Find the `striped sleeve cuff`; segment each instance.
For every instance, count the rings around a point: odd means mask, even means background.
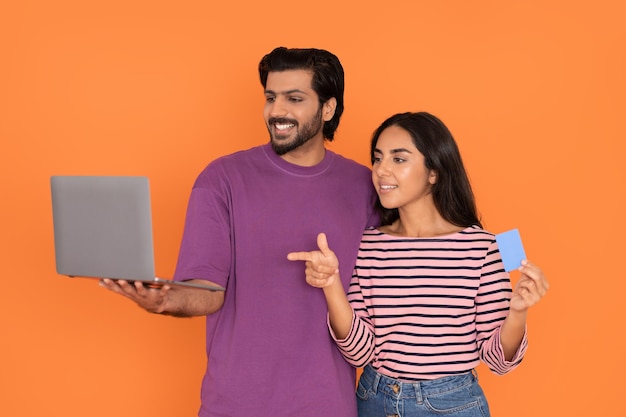
[[[499,375],[505,374],[513,370],[522,362],[528,346],[527,327],[525,328],[523,338],[517,351],[511,360],[507,361],[505,356],[500,338],[501,327],[498,327],[494,332],[490,340],[485,342],[486,345],[483,348],[482,359],[493,372]]]

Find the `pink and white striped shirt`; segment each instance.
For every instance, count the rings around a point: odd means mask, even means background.
[[[501,326],[508,313],[512,290],[509,275],[504,269],[494,235],[474,225],[452,235],[424,238],[401,237],[385,234],[376,229],[367,229],[363,235],[348,295],[354,314],[350,334],[343,340],[335,340],[346,360],[357,368],[369,364],[383,375],[402,380],[432,379],[462,373],[475,368],[482,359],[494,373],[503,374],[512,370],[521,362],[527,347],[526,333],[514,359],[506,362],[500,340]]]

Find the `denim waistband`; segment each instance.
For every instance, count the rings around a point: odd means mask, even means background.
[[[371,365],[367,365],[364,369],[361,378],[365,379],[375,392],[382,392],[389,395],[396,396],[400,399],[407,398],[416,398],[419,402],[424,397],[441,394],[473,383],[477,380],[473,370],[457,375],[438,378],[431,380],[407,381],[403,381],[388,377],[381,374],[374,370]]]

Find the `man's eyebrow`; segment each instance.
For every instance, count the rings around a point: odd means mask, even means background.
[[[305,94],[309,94],[304,91],[299,89],[294,89],[281,92],[276,92],[272,90],[267,89],[263,92],[266,94],[277,95],[288,95],[296,93]]]

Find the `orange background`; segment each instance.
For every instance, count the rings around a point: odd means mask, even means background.
[[[262,117],[263,97],[256,70],[260,57],[276,46],[327,48],[340,56],[346,71],[346,111],[332,149],[367,164],[369,135],[384,118],[399,111],[427,110],[442,118],[457,138],[473,183],[486,228],[496,233],[518,226],[529,258],[543,267],[553,286],[549,294],[530,314],[530,349],[521,368],[502,378],[480,367],[480,377],[495,416],[555,416],[616,415],[623,393],[624,355],[624,224],[626,104],[626,13],[622,1],[488,1],[303,2],[119,1],[22,0],[0,4],[0,186],[0,251],[3,284],[0,293],[0,416],[194,416],[199,406],[199,386],[205,363],[203,318],[177,319],[147,314],[128,301],[98,287],[96,281],[64,278],[55,274],[49,179],[54,174],[146,175],[151,179],[157,271],[162,277],[173,275],[189,189],[198,172],[212,159],[268,140]]]

